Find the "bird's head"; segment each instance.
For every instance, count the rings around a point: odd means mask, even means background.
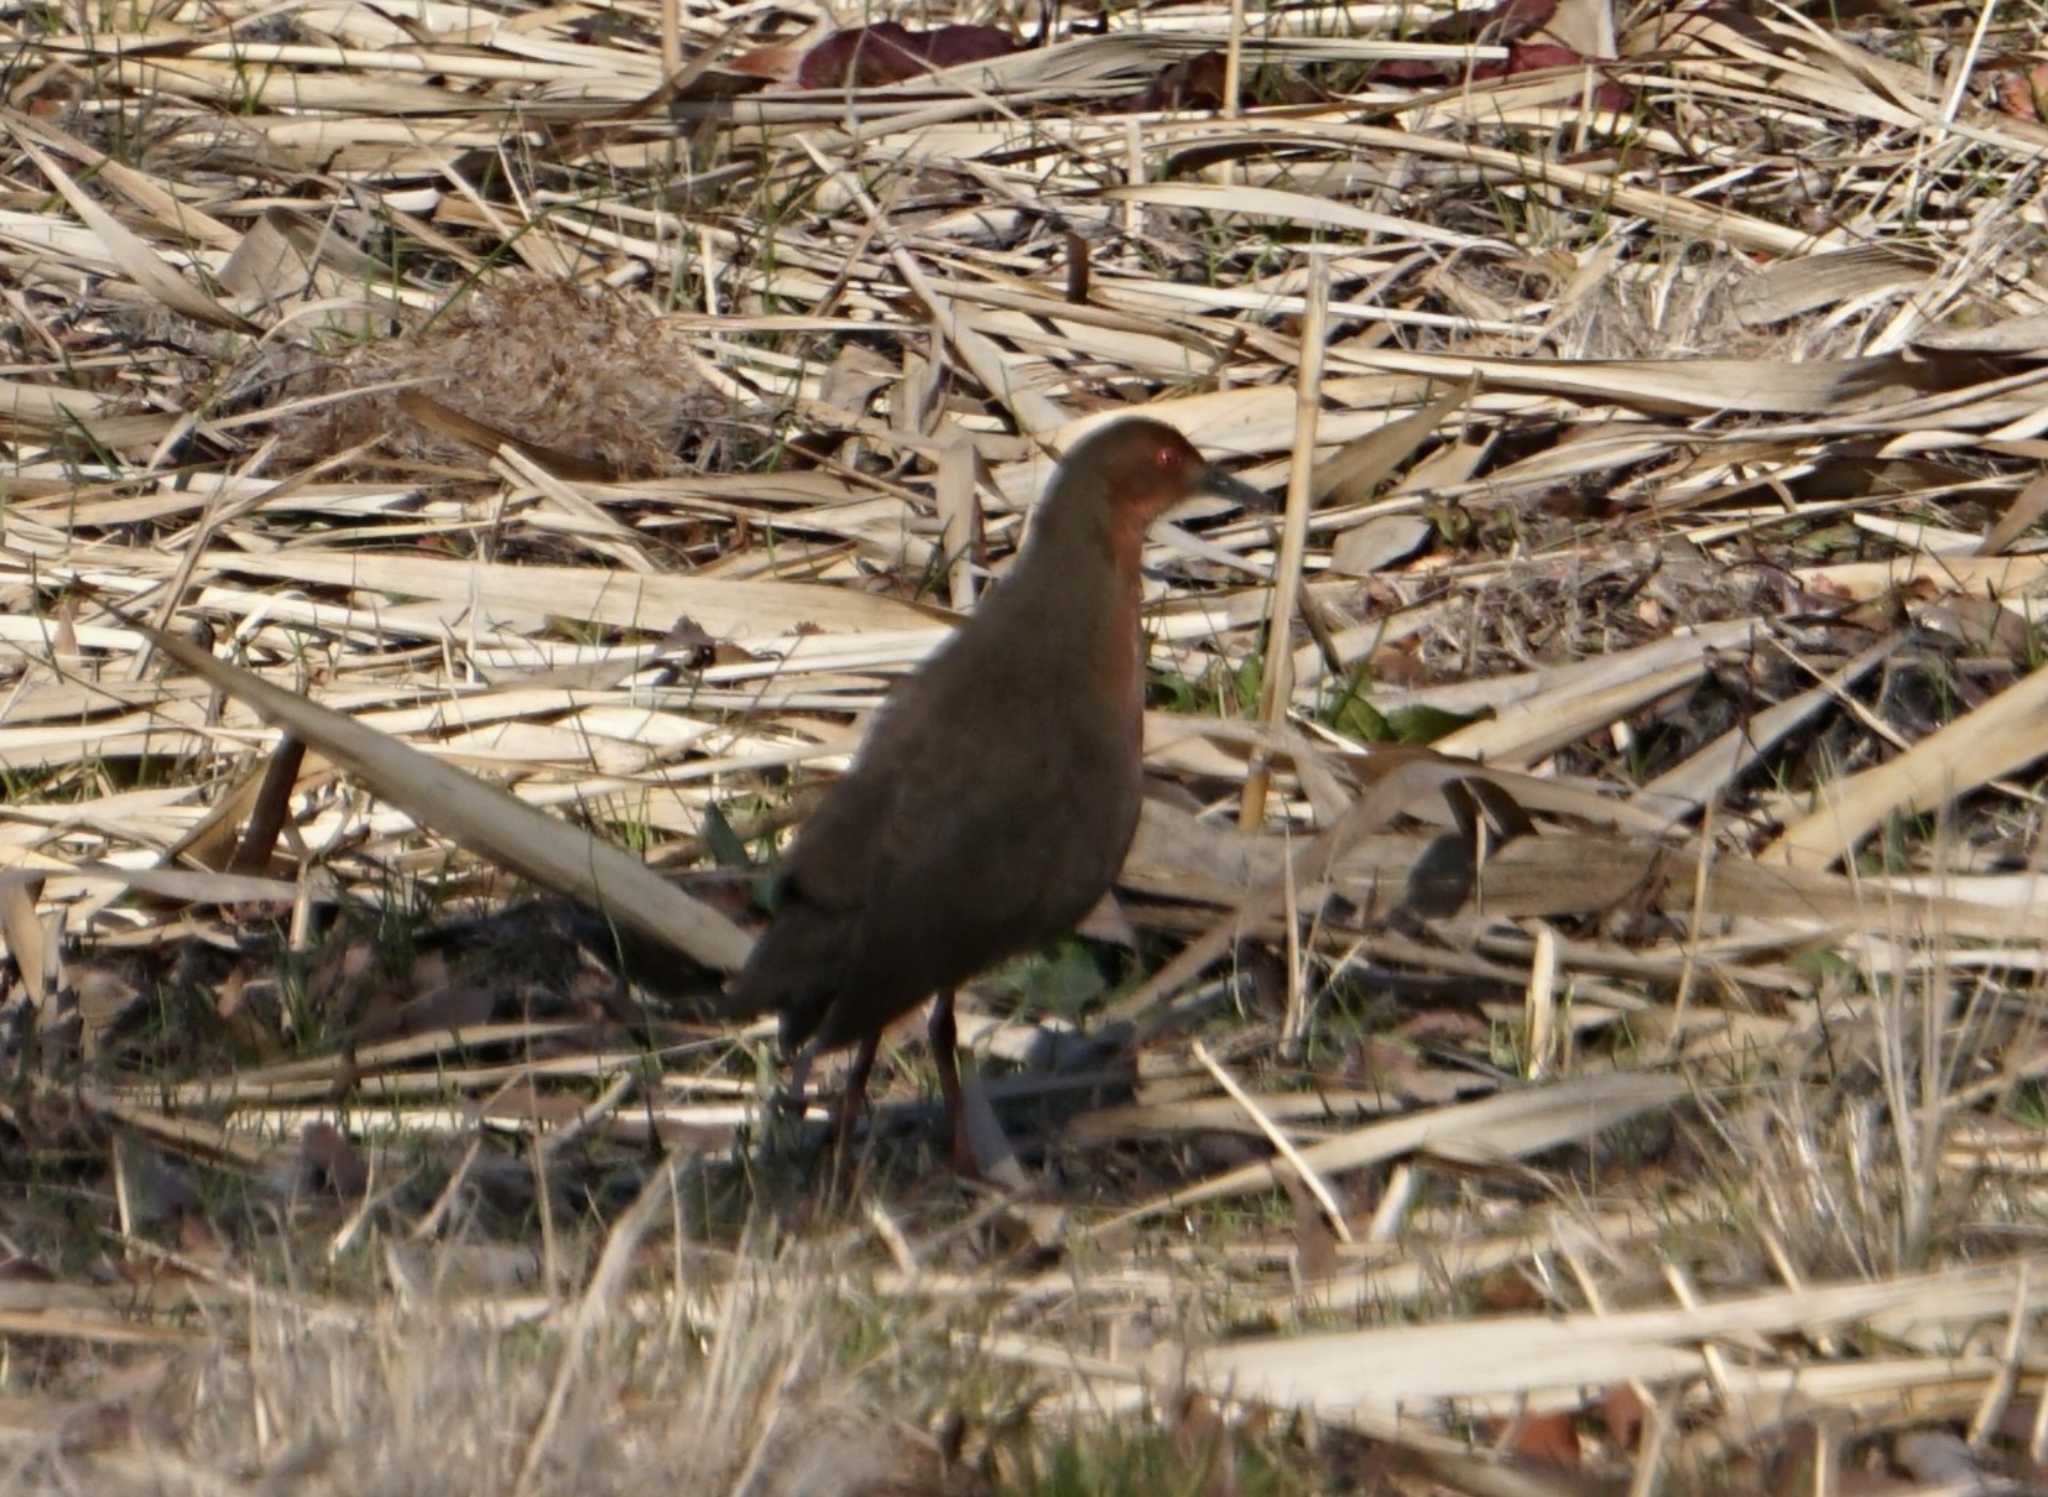
[[[1068,451],[1054,480],[1055,493],[1070,486],[1090,487],[1112,506],[1112,522],[1140,533],[1155,518],[1178,502],[1199,494],[1209,494],[1269,509],[1274,501],[1262,491],[1227,474],[1205,460],[1189,440],[1172,427],[1151,418],[1134,417],[1112,422],[1090,433]]]

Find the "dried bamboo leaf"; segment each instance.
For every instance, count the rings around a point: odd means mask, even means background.
[[[32,1011],[42,1008],[51,974],[49,944],[36,913],[36,891],[48,874],[40,869],[20,870],[10,869],[0,873],[0,942],[13,960]]]
[[[1201,183],[1164,183],[1106,189],[1102,196],[1111,202],[1130,202],[1273,219],[1294,223],[1359,231],[1366,235],[1439,244],[1456,249],[1488,247],[1483,240],[1413,221],[1360,209],[1333,200],[1273,189]]]
[[[153,645],[187,669],[244,700],[301,737],[425,824],[546,887],[571,895],[637,931],[716,970],[735,970],[743,963],[752,942],[722,914],[689,897],[623,851],[344,716],[276,686],[176,636],[144,628]]]
[[[1714,799],[1788,734],[1798,729],[1839,699],[1847,689],[1905,645],[1904,636],[1897,634],[1863,651],[1821,683],[1780,702],[1722,734],[1676,766],[1645,784],[1635,795],[1638,805],[1667,808],[1675,815],[1687,815]]]
[[[304,549],[255,555],[215,550],[200,559],[199,576],[238,573],[327,586],[362,588],[522,615],[546,615],[664,633],[680,618],[688,618],[715,636],[741,640],[822,630],[927,630],[938,636],[937,614],[883,596],[844,589],[767,581],[732,581],[668,575],[622,577],[591,568],[495,565],[380,553],[371,566],[361,558]]]
[[[1496,917],[1561,917],[1652,907],[1676,918],[1691,918],[1700,874],[1696,852],[1677,844],[1583,832],[1548,830],[1509,841],[1485,861],[1466,907]],[[1709,861],[1702,914],[1709,918],[1739,917],[1783,922],[1789,930],[1869,930],[1897,938],[1940,933],[1991,939],[2030,938],[2026,913],[1993,897],[1971,898],[1968,884],[1951,881],[1945,893],[1896,890],[1803,867],[1722,854]],[[1234,906],[1249,892],[1279,887],[1290,850],[1282,838],[1250,836],[1211,826],[1149,799],[1119,883],[1141,893]],[[1429,838],[1421,834],[1375,833],[1356,839],[1331,871],[1336,885],[1366,925],[1387,920],[1404,905],[1409,876],[1423,858]],[[1303,873],[1302,884],[1320,882],[1318,876]]]
[[[1466,1163],[1495,1164],[1587,1136],[1650,1109],[1667,1105],[1687,1093],[1684,1081],[1643,1073],[1575,1079],[1372,1124],[1302,1150],[1303,1161],[1321,1174],[1336,1174],[1420,1150]],[[1281,1162],[1249,1164],[1154,1198],[1093,1227],[1098,1237],[1169,1211],[1279,1185]]]
[[[1470,379],[1415,411],[1346,446],[1337,456],[1319,463],[1310,482],[1315,499],[1354,503],[1369,499],[1378,485],[1455,411],[1465,407],[1477,392],[1477,379]]]
[[[1907,247],[1885,244],[1860,246],[1787,260],[1769,266],[1742,290],[1736,302],[1736,314],[1751,325],[1780,322],[1814,310],[1884,292],[1904,292],[1926,284],[1939,263],[1934,258]]]
[[[162,260],[151,248],[102,208],[34,142],[24,125],[13,118],[5,120],[17,144],[106,246],[110,258],[137,283],[170,310],[202,323],[253,337],[261,331],[250,322],[224,308]]]
[[[2006,1262],[1949,1273],[1776,1291],[1679,1309],[1572,1315],[1493,1316],[1445,1324],[1268,1338],[1202,1349],[1194,1354],[1195,1377],[1219,1393],[1340,1415],[1362,1408],[1383,1417],[1409,1412],[1419,1403],[1541,1388],[1606,1386],[1634,1378],[1652,1382],[1695,1376],[1701,1369],[1701,1344],[1732,1337],[1807,1333],[1907,1311],[1923,1321],[1964,1323],[1972,1313],[2000,1315],[2012,1304],[2014,1265]],[[1190,1349],[1177,1345],[1156,1352],[1148,1367],[1155,1376],[1176,1376]],[[2028,1310],[2048,1299],[2048,1288],[2035,1288],[2025,1297]]]

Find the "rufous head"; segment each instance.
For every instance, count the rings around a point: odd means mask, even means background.
[[[1198,494],[1210,494],[1270,509],[1274,501],[1265,493],[1207,463],[1189,440],[1173,427],[1151,418],[1133,417],[1112,422],[1093,431],[1068,450],[1054,479],[1054,491],[1083,483],[1096,489],[1116,508],[1118,519],[1140,530],[1172,505]]]

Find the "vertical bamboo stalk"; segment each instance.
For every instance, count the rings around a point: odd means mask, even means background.
[[[1127,184],[1133,186],[1143,185],[1146,179],[1146,171],[1141,132],[1136,118],[1126,121]],[[1135,238],[1139,225],[1139,205],[1134,201],[1126,201],[1123,206],[1123,233],[1128,237]]]
[[[1328,296],[1328,268],[1321,254],[1311,254],[1305,312],[1301,330],[1294,443],[1280,547],[1275,566],[1275,575],[1262,680],[1260,721],[1274,727],[1283,723],[1293,692],[1292,621],[1297,610],[1311,496],[1310,487],[1319,410]],[[1240,811],[1240,826],[1249,831],[1263,823],[1270,775],[1264,755],[1256,758],[1246,783]]]
[[[1225,63],[1224,95],[1221,116],[1227,120],[1236,119],[1240,113],[1239,98],[1242,80],[1242,60],[1245,11],[1244,0],[1231,0],[1229,30]]]
[[[1243,0],[1231,0],[1230,23],[1225,62],[1224,95],[1221,115],[1224,120],[1235,120],[1240,114],[1239,102],[1242,82],[1245,8]],[[1215,178],[1226,186],[1233,185],[1239,180],[1235,159],[1227,158],[1216,165]]]
[[[961,613],[971,609],[975,600],[974,551],[978,530],[975,485],[975,452],[969,435],[947,422],[946,440],[939,452],[935,487],[938,511],[943,522],[942,547],[948,574],[950,606]]]
[[[661,32],[660,36],[663,74],[665,80],[675,80],[682,70],[683,62],[680,35],[680,0],[662,0],[660,10]]]

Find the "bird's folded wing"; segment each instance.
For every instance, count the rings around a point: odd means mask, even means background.
[[[967,730],[969,724],[912,714],[905,703],[892,703],[853,772],[829,795],[799,835],[790,873],[803,898],[830,909],[847,910],[863,905],[890,925],[942,903],[949,918],[979,925],[978,911],[1000,920],[1011,880],[1003,875],[1008,853],[1047,817],[1058,814],[1060,787],[1050,783],[1046,744],[1028,728],[1007,722],[998,738]]]

